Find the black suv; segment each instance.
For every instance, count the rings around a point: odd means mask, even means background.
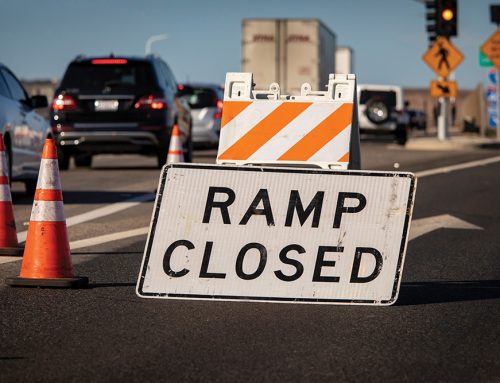
[[[187,101],[177,93],[177,83],[168,65],[158,57],[153,55],[139,58],[125,57],[78,57],[70,63],[56,92],[51,108],[50,118],[52,131],[58,143],[60,169],[67,169],[72,155],[76,166],[91,166],[92,154],[105,154],[136,153],[157,156],[159,168],[165,164],[173,125],[177,124],[180,129],[185,161],[190,163],[192,154],[191,132],[192,126],[190,111]]]

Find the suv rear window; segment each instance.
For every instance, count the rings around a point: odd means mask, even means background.
[[[85,62],[71,63],[66,72],[61,84],[61,88],[70,89],[81,92],[102,92],[105,88],[108,92],[123,91],[137,91],[150,89],[155,86],[155,79],[151,65],[147,62],[129,61],[125,64],[93,64],[90,62]]]
[[[366,104],[370,100],[375,98],[383,101],[387,106],[392,107],[396,107],[396,92],[392,91],[380,91],[362,90],[360,94],[360,98],[359,103],[362,104]]]
[[[186,96],[187,101],[192,109],[201,109],[207,107],[216,107],[218,99],[217,95],[215,91],[209,88],[193,87],[189,86],[185,86],[180,93],[182,96]]]

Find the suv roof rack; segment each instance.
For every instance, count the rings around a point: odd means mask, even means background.
[[[74,61],[80,61],[86,58],[87,57],[83,54],[79,54],[75,57]]]

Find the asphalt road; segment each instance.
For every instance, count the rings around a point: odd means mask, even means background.
[[[500,162],[419,178],[413,220],[447,214],[477,226],[483,230],[443,229],[432,231],[409,242],[399,298],[394,306],[378,307],[140,299],[134,294],[145,242],[145,234],[102,243],[95,237],[142,228],[149,224],[159,172],[154,166],[154,160],[137,156],[98,156],[92,169],[73,169],[62,173],[65,208],[71,244],[94,239],[93,245],[72,250],[75,273],[90,277],[90,288],[81,290],[21,289],[7,287],[2,280],[19,273],[20,261],[0,258],[0,382],[75,381],[416,381],[491,382],[500,381],[500,235]],[[421,171],[500,155],[500,150],[420,151],[406,150],[386,142],[365,142],[362,147],[364,169]],[[32,203],[14,184],[13,195],[18,233],[25,230]],[[214,151],[197,152],[195,161],[213,163]]]

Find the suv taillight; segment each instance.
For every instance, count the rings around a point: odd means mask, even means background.
[[[215,113],[214,116],[215,119],[221,119],[222,115],[223,100],[217,100],[216,105],[218,109]]]
[[[150,95],[142,97],[135,103],[134,108],[137,109],[152,109],[157,110],[164,109],[166,106],[165,100],[154,96]]]
[[[51,105],[51,109],[56,111],[67,110],[73,110],[77,108],[77,106],[73,98],[74,97],[72,97],[68,95],[63,95],[61,94],[54,98],[54,99]]]

